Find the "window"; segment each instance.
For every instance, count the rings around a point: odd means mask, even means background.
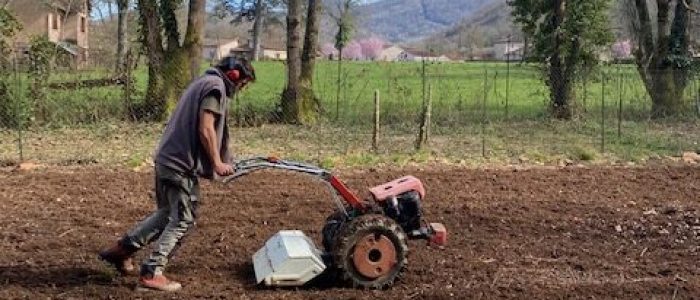
[[[59,16],[51,14],[49,14],[49,19],[51,24],[51,28],[54,30],[58,30],[59,28]]]
[[[84,17],[80,17],[80,29],[82,33],[85,33],[87,30],[87,25],[86,18]]]

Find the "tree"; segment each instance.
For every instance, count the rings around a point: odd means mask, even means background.
[[[201,63],[201,52],[205,14],[206,0],[189,0],[187,27],[185,39],[181,42],[175,11],[182,4],[182,0],[163,0],[159,1],[143,0],[138,0],[138,7],[140,15],[142,42],[148,58],[149,76],[145,102],[142,107],[134,107],[134,114],[138,119],[155,120],[163,119],[175,106],[181,92],[191,80],[198,74]]]
[[[128,16],[129,0],[116,0],[118,11],[117,48],[117,52],[116,54],[117,58],[116,67],[117,73],[122,73],[126,71],[126,57],[128,49],[128,31],[127,33]]]
[[[345,46],[345,50],[342,55],[342,58],[352,60],[356,60],[361,59],[363,55],[363,51],[362,47],[360,43],[354,40],[352,40]]]
[[[625,0],[628,21],[627,25],[634,37],[634,54],[638,71],[644,82],[646,90],[652,100],[652,117],[656,118],[677,115],[683,111],[683,94],[688,84],[692,69],[692,57],[690,53],[690,44],[689,29],[691,25],[691,6],[694,0],[681,0],[677,1],[667,0]],[[652,16],[655,10],[657,15]]]
[[[244,21],[253,21],[253,29],[252,40],[253,44],[252,51],[252,59],[258,61],[262,44],[261,41],[263,32],[270,13],[270,9],[282,7],[284,0],[219,0],[214,10],[218,12],[219,18],[228,15],[234,15],[233,23],[241,24]]]
[[[362,51],[362,56],[368,59],[374,60],[379,58],[384,48],[385,42],[381,39],[377,37],[373,37],[359,41]]]
[[[14,52],[14,45],[11,43],[15,35],[22,30],[22,25],[8,9],[0,6],[0,121],[0,126],[14,126],[19,124],[20,115],[18,116],[15,108],[17,99],[11,96],[10,86],[9,81],[13,72],[13,63],[12,59]]]
[[[313,76],[318,45],[319,18],[321,6],[320,0],[308,0],[307,7],[305,32],[302,49],[301,28],[301,21],[303,17],[302,0],[289,0],[287,16],[287,47],[288,51],[287,66],[288,76],[287,85],[282,94],[281,105],[282,120],[288,123],[299,124],[310,124],[316,122],[321,109],[320,101],[313,92]]]
[[[357,0],[334,0],[336,4],[336,12],[330,11],[329,13],[330,17],[334,20],[338,29],[335,38],[335,46],[339,53],[338,56],[338,64],[336,98],[336,118],[338,115],[338,111],[339,107],[342,81],[341,79],[342,71],[343,51],[352,38],[353,30],[353,23],[352,9],[358,4]]]
[[[531,57],[542,64],[546,75],[545,80],[550,90],[550,107],[552,115],[556,118],[569,119],[573,116],[573,106],[575,101],[574,82],[587,65],[594,65],[598,60],[597,52],[604,47],[612,42],[612,35],[609,29],[607,13],[608,13],[610,0],[509,0],[508,4],[513,8],[514,21],[521,26],[522,31],[535,45]]]

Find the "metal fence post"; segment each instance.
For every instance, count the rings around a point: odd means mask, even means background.
[[[606,117],[605,110],[605,93],[606,81],[607,79],[605,71],[601,71],[602,75],[601,86],[601,153],[605,153],[605,115]]]
[[[375,90],[374,95],[374,128],[373,133],[372,146],[374,151],[377,152],[379,148],[379,141],[380,119],[380,98],[379,90]]]
[[[622,133],[621,134],[622,124],[622,120],[623,100],[623,87],[624,89],[623,80],[623,75],[621,71],[621,67],[619,63],[618,65],[619,85],[619,90],[618,121],[618,140],[621,139]]]
[[[13,61],[13,66],[16,86],[15,113],[16,122],[18,137],[17,144],[18,142],[18,147],[19,161],[22,162],[24,161],[23,141],[23,117],[21,105],[23,100],[22,91],[22,86],[21,77],[19,73],[18,60],[17,54],[15,50]]]
[[[506,79],[505,100],[505,119],[508,120],[509,114],[509,101],[510,79],[510,60],[511,35],[508,35],[507,50],[506,55],[507,59],[506,64],[507,69],[506,70]]]
[[[481,108],[481,124],[482,146],[482,157],[486,158],[486,132],[485,134],[486,128],[486,104],[488,93],[488,85],[487,87],[488,79],[488,71],[486,68],[484,71],[484,83],[483,81],[484,91]]]

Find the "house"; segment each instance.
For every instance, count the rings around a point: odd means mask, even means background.
[[[16,37],[15,43],[20,51],[27,49],[32,38],[36,36],[46,36],[48,40],[58,45],[73,57],[77,66],[86,63],[89,56],[89,44],[88,44],[90,4],[90,0],[24,0],[20,1],[9,1],[6,6],[15,16],[24,28]]]
[[[494,44],[493,49],[494,52],[492,57],[496,60],[506,61],[507,60],[514,61],[518,61],[522,60],[523,55],[524,51],[524,43],[520,42],[516,42],[509,40],[500,40]]]
[[[217,61],[230,54],[231,50],[235,49],[239,47],[239,43],[238,39],[227,39],[209,38],[204,39],[202,55],[204,59],[212,61]]]
[[[451,61],[459,62],[460,61],[464,61],[465,59],[465,58],[464,54],[459,52],[460,51],[453,51],[445,54],[446,57]]]
[[[287,60],[287,51],[285,46],[281,44],[277,45],[273,43],[269,43],[265,44],[261,44],[259,58],[261,60]],[[253,50],[252,41],[249,40],[248,45],[240,46],[230,50],[230,53],[234,55],[251,59]]]
[[[439,56],[431,52],[413,49],[406,49],[400,53],[397,58],[398,61],[420,61],[443,62],[451,61],[447,56],[443,55]]]
[[[286,60],[287,58],[287,52],[286,48],[280,47],[276,47],[264,45],[260,48],[262,52],[261,59],[266,60]]]
[[[393,45],[385,45],[378,59],[380,61],[397,61],[399,57],[399,55],[405,51],[403,48]]]

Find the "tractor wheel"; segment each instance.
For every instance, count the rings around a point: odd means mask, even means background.
[[[341,278],[356,288],[375,289],[385,289],[390,287],[402,274],[406,267],[408,262],[407,258],[408,250],[406,235],[398,224],[393,220],[384,216],[371,214],[358,217],[345,224],[338,235],[334,246],[333,257]]]

